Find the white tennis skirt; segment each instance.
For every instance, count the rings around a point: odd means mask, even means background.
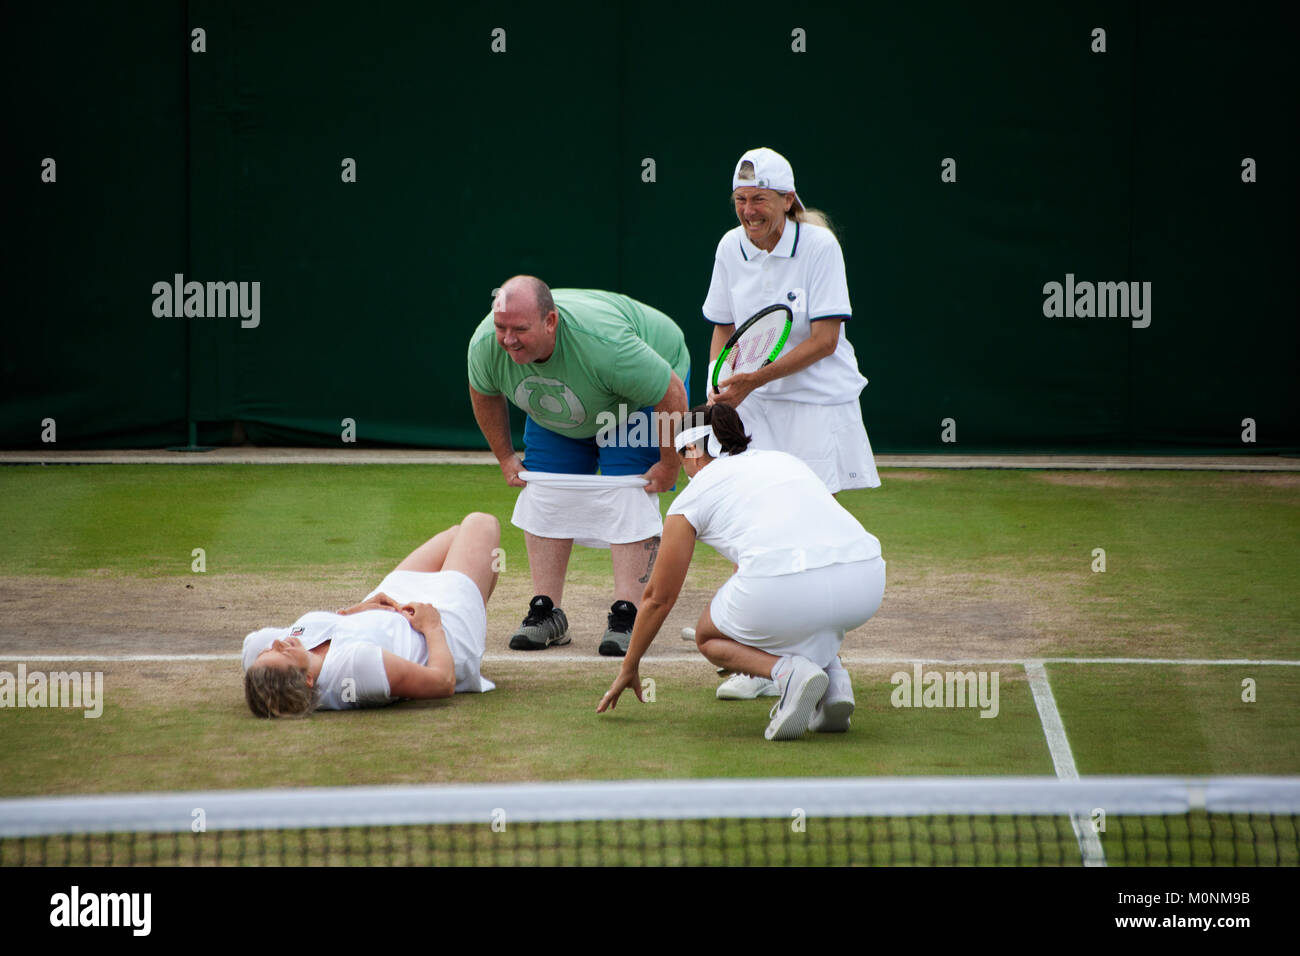
[[[608,548],[613,544],[635,543],[661,535],[663,526],[659,506],[659,495],[645,492],[645,480],[639,476],[576,475],[522,471],[520,476],[527,484],[518,496],[511,524],[539,537],[574,540],[579,545],[595,548]]]
[[[716,593],[709,608],[714,625],[724,634],[745,644],[778,656],[787,654],[805,657],[824,669],[837,656],[846,632],[865,623],[878,611],[883,598],[886,562],[881,557],[851,563],[829,565],[792,574],[770,577],[733,575]]]
[[[747,433],[752,436],[752,448],[783,451],[801,459],[817,474],[832,494],[843,490],[880,487],[881,483],[858,401],[826,405],[771,399],[753,393],[743,401],[738,409]]]

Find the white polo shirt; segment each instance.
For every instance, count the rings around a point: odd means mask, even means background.
[[[798,458],[780,451],[751,450],[737,455],[720,457],[707,464],[675,499],[667,515],[683,515],[696,530],[698,540],[711,546],[738,567],[738,574],[748,577],[773,577],[831,565],[867,560],[881,556],[881,543],[833,498],[821,480]]]
[[[793,327],[783,353],[787,353],[810,337],[812,321],[851,318],[851,310],[842,251],[833,233],[822,227],[787,219],[777,246],[770,254],[751,243],[740,225],[726,233],[717,246],[711,284],[703,309],[704,318],[717,325],[737,325],[769,305],[788,302],[793,312]],[[855,352],[841,324],[835,353],[792,375],[771,382],[752,393],[770,399],[822,404],[835,404],[854,401],[868,381],[859,373]]]

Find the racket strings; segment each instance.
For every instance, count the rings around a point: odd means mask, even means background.
[[[733,369],[738,368],[743,371],[751,371],[764,365],[774,346],[780,330],[776,328],[765,328],[757,334],[751,333],[744,336],[735,349],[735,358],[732,364]]]
[[[734,375],[756,371],[775,360],[783,350],[792,327],[792,313],[786,305],[778,304],[760,311],[743,324],[727,344],[725,351],[715,369],[713,382],[715,391],[722,381]]]

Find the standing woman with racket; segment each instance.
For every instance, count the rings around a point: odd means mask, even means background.
[[[731,373],[727,366],[710,375],[709,400],[742,409],[756,449],[783,450],[805,461],[833,494],[846,489],[879,487],[880,483],[857,398],[866,384],[842,325],[852,315],[841,248],[822,213],[805,209],[796,193],[793,171],[786,158],[766,147],[747,151],[737,164],[731,181],[738,226],[725,234],[717,246],[711,284],[703,308],[704,317],[713,324],[710,361],[718,360],[739,326],[769,306],[788,306],[791,322],[788,335],[777,358],[764,366],[771,334],[763,329],[763,341],[750,345],[744,335],[726,358],[741,358],[741,367],[760,365],[756,370]]]
[[[886,580],[879,541],[833,498],[819,478],[800,460],[783,452],[751,450],[740,415],[728,405],[716,404],[693,408],[685,423],[706,423],[681,430],[674,440],[690,482],[668,509],[659,556],[640,601],[630,643],[618,677],[598,705],[597,713],[613,708],[623,690],[629,688],[642,700],[638,664],[681,592],[697,540],[710,545],[738,567],[736,572],[718,591],[696,625],[696,645],[711,663],[737,672],[770,675],[781,694],[764,736],[772,740],[798,739],[806,730],[837,732],[848,731],[854,702],[850,680],[837,655],[846,632],[868,621],[880,607]]]

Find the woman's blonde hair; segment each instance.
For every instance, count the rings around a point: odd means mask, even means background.
[[[792,207],[787,216],[800,223],[806,223],[822,227],[834,233],[834,230],[828,216],[823,211],[812,208],[802,208]]]
[[[266,718],[289,717],[307,717],[318,707],[320,697],[317,686],[307,684],[307,676],[304,671],[296,667],[283,668],[261,665],[249,668],[245,674],[245,694],[248,705],[255,716]]]

